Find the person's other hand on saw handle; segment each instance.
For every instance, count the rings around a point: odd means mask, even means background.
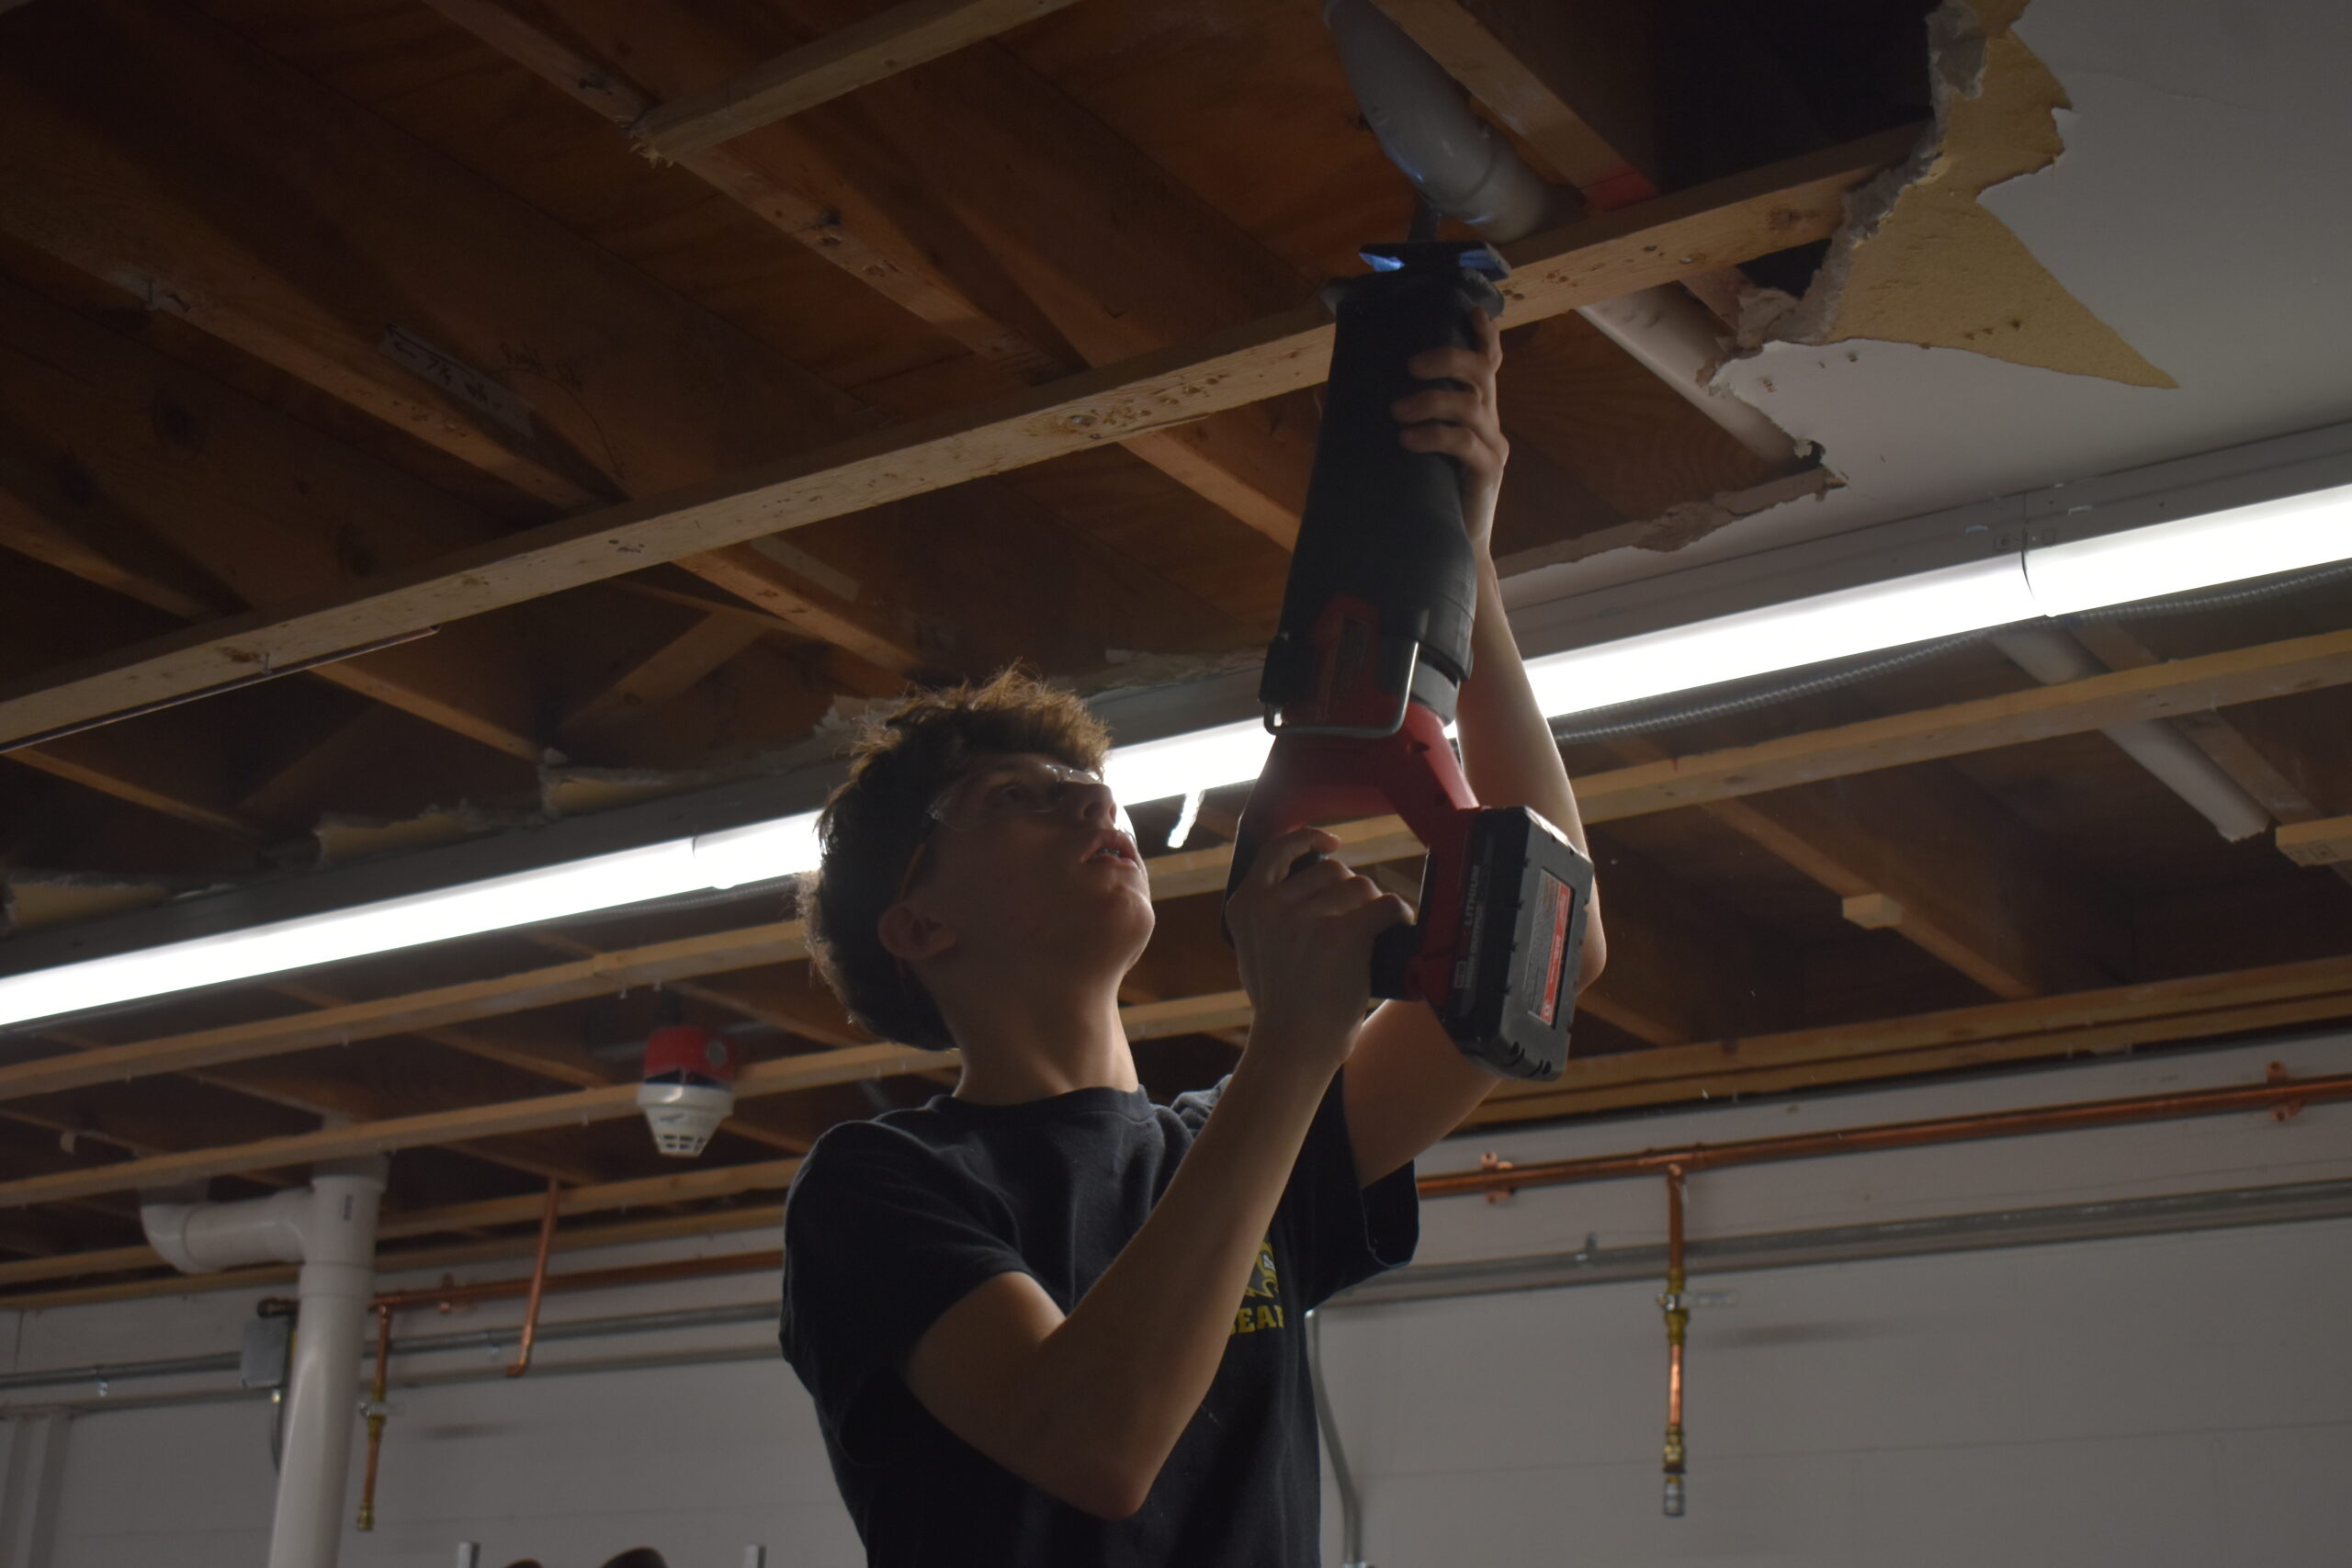
[[[1260,852],[1247,878],[1226,907],[1241,976],[1255,1010],[1250,1049],[1277,1053],[1318,1069],[1326,1078],[1344,1061],[1371,1001],[1369,985],[1374,942],[1382,931],[1411,920],[1407,903],[1331,857],[1341,845],[1330,832],[1306,828],[1272,840]]]

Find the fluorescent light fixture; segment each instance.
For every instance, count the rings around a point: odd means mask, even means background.
[[[702,834],[692,840],[692,855],[703,886],[723,889],[812,870],[819,864],[818,813],[808,812],[787,818]]]
[[[2024,568],[2039,614],[2054,615],[2159,597],[2333,563],[2352,555],[2352,486],[2343,486],[2025,551]]]
[[[1253,719],[1114,749],[1105,770],[1105,780],[1115,798],[1124,805],[1188,795],[1195,791],[1254,778],[1261,769],[1273,739],[1260,721]]]
[[[692,841],[684,840],[36,971],[0,979],[0,1024],[84,1010],[179,990],[206,987],[673,895],[707,885],[695,866]]]
[[[1529,678],[1544,714],[1554,717],[1810,665],[2038,616],[2018,558],[2007,556],[1747,611],[1529,660]]]
[[[1530,660],[1530,674],[1544,712],[1555,717],[1983,629],[2317,566],[2352,556],[2352,485],[2012,554],[1753,610]],[[0,979],[0,1024],[52,1016],[704,889],[730,887],[811,869],[819,859],[814,813],[807,813],[654,846]],[[1115,749],[1107,779],[1122,805],[1182,796],[1255,778],[1272,741],[1261,724],[1250,720]]]

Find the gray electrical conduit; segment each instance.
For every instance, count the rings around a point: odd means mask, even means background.
[[[1340,1505],[1342,1520],[1342,1568],[1368,1568],[1362,1552],[1362,1506],[1328,1393],[1320,1350],[1320,1312],[1319,1307],[1305,1314],[1307,1355],[1314,1407],[1323,1449],[1330,1463]]]

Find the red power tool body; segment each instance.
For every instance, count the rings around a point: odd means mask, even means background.
[[[1373,274],[1335,283],[1324,294],[1337,319],[1331,371],[1308,498],[1260,693],[1274,743],[1240,818],[1228,896],[1268,840],[1302,827],[1396,812],[1428,850],[1417,921],[1385,933],[1374,953],[1373,995],[1427,1001],[1463,1054],[1508,1077],[1555,1078],[1564,1065],[1592,875],[1591,863],[1550,824],[1526,807],[1480,807],[1445,733],[1469,668],[1477,570],[1461,513],[1459,464],[1450,457],[1405,449],[1391,405],[1423,387],[1405,368],[1417,353],[1445,344],[1475,346],[1470,310],[1499,316],[1503,301],[1490,280],[1507,269],[1484,244],[1424,242],[1367,248]]]

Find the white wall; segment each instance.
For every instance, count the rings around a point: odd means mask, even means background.
[[[1690,1516],[1658,1517],[1665,1356],[1654,1284],[1607,1285],[1333,1311],[1324,1335],[1335,1401],[1365,1501],[1368,1558],[1384,1568],[1577,1563],[2205,1565],[2337,1566],[2352,1557],[2352,1221],[2320,1222],[1693,1278],[1693,1289],[1736,1289],[1738,1303],[1696,1313],[1690,1348]],[[857,1562],[804,1398],[761,1323],[677,1337],[546,1344],[532,1377],[394,1390],[375,1534],[346,1536],[346,1565],[448,1564],[458,1539],[481,1540],[485,1568],[530,1553],[557,1568],[591,1568],[626,1545],[654,1544],[683,1568],[738,1568],[753,1541],[777,1568]],[[1703,1174],[1690,1187],[1693,1239],[1989,1209],[2352,1177],[2352,1106],[2327,1106],[2279,1124],[2260,1114]],[[266,1407],[249,1402],[78,1415],[65,1439],[51,1565],[248,1565],[260,1560],[270,1497]],[[1490,1146],[1519,1161],[2258,1079],[2272,1059],[2305,1074],[2352,1071],[2352,1037],[2098,1064],[1957,1084],[1652,1116],[1464,1141],[1425,1163],[1455,1169]],[[1427,1204],[1425,1261],[1656,1244],[1664,1235],[1661,1184],[1642,1180]],[[251,1298],[215,1294],[0,1319],[9,1371],[231,1349]],[[647,1292],[550,1297],[551,1320],[773,1297],[773,1281],[742,1277]],[[709,1366],[561,1375],[568,1359],[666,1353],[694,1345],[740,1348],[754,1359]],[[400,1364],[401,1376],[492,1370],[476,1351]],[[513,1320],[506,1303],[459,1318],[403,1320],[419,1334]],[[163,1384],[119,1384],[112,1399],[169,1392]],[[1327,1562],[1340,1560],[1327,1487]],[[87,1401],[88,1385],[43,1396]]]

